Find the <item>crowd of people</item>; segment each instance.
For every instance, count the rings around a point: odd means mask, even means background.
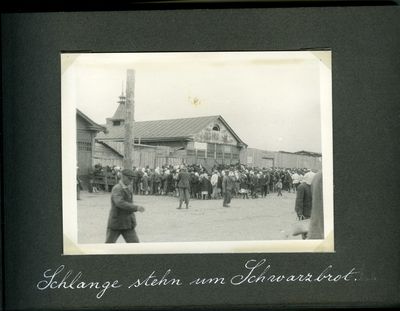
[[[138,195],[179,196],[178,178],[179,173],[184,166],[189,176],[189,195],[191,199],[222,199],[223,180],[224,174],[230,174],[233,180],[232,197],[245,199],[254,198],[261,198],[271,194],[282,196],[282,190],[294,193],[309,169],[269,168],[257,168],[239,164],[229,166],[225,165],[215,166],[209,170],[201,165],[164,165],[154,169],[147,167],[141,168],[133,167],[133,177],[132,186],[133,194]],[[105,190],[104,183],[100,184],[96,184],[96,175],[98,177],[107,175],[110,187],[117,182],[121,177],[121,168],[117,166],[109,167],[96,164],[90,178],[89,192],[95,192],[100,189]]]
[[[116,182],[112,188],[111,200],[112,204],[107,229],[106,243],[115,243],[119,236],[123,235],[126,242],[138,243],[139,239],[135,231],[136,223],[135,212],[145,212],[144,207],[133,203],[133,195],[156,195],[161,196],[170,195],[179,197],[179,204],[178,209],[182,209],[183,201],[188,209],[190,199],[218,199],[223,198],[223,206],[228,208],[232,197],[240,197],[244,199],[266,197],[274,193],[282,197],[282,190],[296,193],[296,200],[294,209],[297,214],[299,220],[312,219],[312,226],[301,234],[303,239],[310,238],[310,231],[313,238],[323,238],[322,185],[321,171],[317,175],[312,170],[306,169],[260,168],[250,167],[245,165],[215,166],[209,171],[200,165],[180,165],[176,166],[166,165],[152,169],[148,167],[142,168],[122,169],[116,166],[112,167],[103,167],[97,164],[94,171],[90,177],[90,190],[94,191],[97,186],[94,182],[96,176],[110,177]],[[313,185],[313,180],[316,175],[316,181]]]

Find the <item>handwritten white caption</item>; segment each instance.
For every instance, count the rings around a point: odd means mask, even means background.
[[[271,265],[267,263],[266,259],[257,260],[251,259],[244,263],[244,272],[228,277],[221,276],[203,277],[196,277],[186,282],[179,278],[174,276],[172,270],[168,269],[162,274],[157,275],[156,271],[152,271],[148,276],[135,279],[132,283],[123,284],[117,279],[110,281],[91,281],[85,280],[83,272],[79,271],[74,273],[73,270],[67,270],[65,266],[61,265],[54,270],[48,269],[43,272],[43,278],[36,285],[37,289],[41,291],[52,290],[71,290],[92,289],[97,291],[96,298],[101,299],[107,291],[115,290],[123,288],[132,289],[132,288],[162,286],[181,286],[185,284],[192,286],[214,285],[225,286],[223,285],[239,286],[245,284],[274,283],[291,282],[311,283],[330,282],[334,283],[356,281],[360,272],[353,268],[343,273],[337,273],[332,265],[329,265],[317,273],[295,274],[290,274],[286,275],[277,273],[273,273]]]

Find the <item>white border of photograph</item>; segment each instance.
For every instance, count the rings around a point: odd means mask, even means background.
[[[320,96],[322,155],[323,187],[324,231],[325,238],[321,240],[283,240],[203,242],[124,243],[108,244],[103,243],[95,244],[78,244],[77,200],[76,185],[76,169],[77,165],[76,152],[76,121],[77,95],[75,89],[76,84],[73,62],[82,54],[61,54],[61,76],[62,140],[62,199],[63,221],[63,255],[113,254],[140,254],[217,253],[270,253],[274,252],[281,253],[306,252],[334,252],[334,237],[333,164],[332,108],[331,51],[276,51],[263,53],[303,53],[308,57],[313,57],[319,61],[320,85]],[[258,53],[256,52],[198,52],[202,54],[209,53],[238,53]],[[110,55],[117,55],[120,53],[110,53]],[[142,54],[140,53],[122,53],[126,54]],[[145,53],[157,55],[161,53]],[[172,54],[183,54],[181,53],[168,53]]]

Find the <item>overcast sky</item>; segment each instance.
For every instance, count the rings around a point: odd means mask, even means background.
[[[320,60],[310,52],[249,52],[245,53],[231,52],[229,53],[156,53],[116,54],[74,54],[62,55],[63,74],[73,81],[66,89],[63,85],[63,92],[73,92],[76,107],[99,124],[105,124],[105,120],[113,115],[118,106],[118,97],[126,86],[127,69],[135,70],[135,121],[179,118],[214,115],[221,115],[241,139],[250,147],[274,151],[280,150],[289,151],[307,150],[321,153],[320,69]]]

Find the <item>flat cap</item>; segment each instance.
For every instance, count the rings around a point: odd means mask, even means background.
[[[122,174],[128,177],[129,177],[133,178],[134,176],[134,172],[130,169],[123,169],[122,172]]]

